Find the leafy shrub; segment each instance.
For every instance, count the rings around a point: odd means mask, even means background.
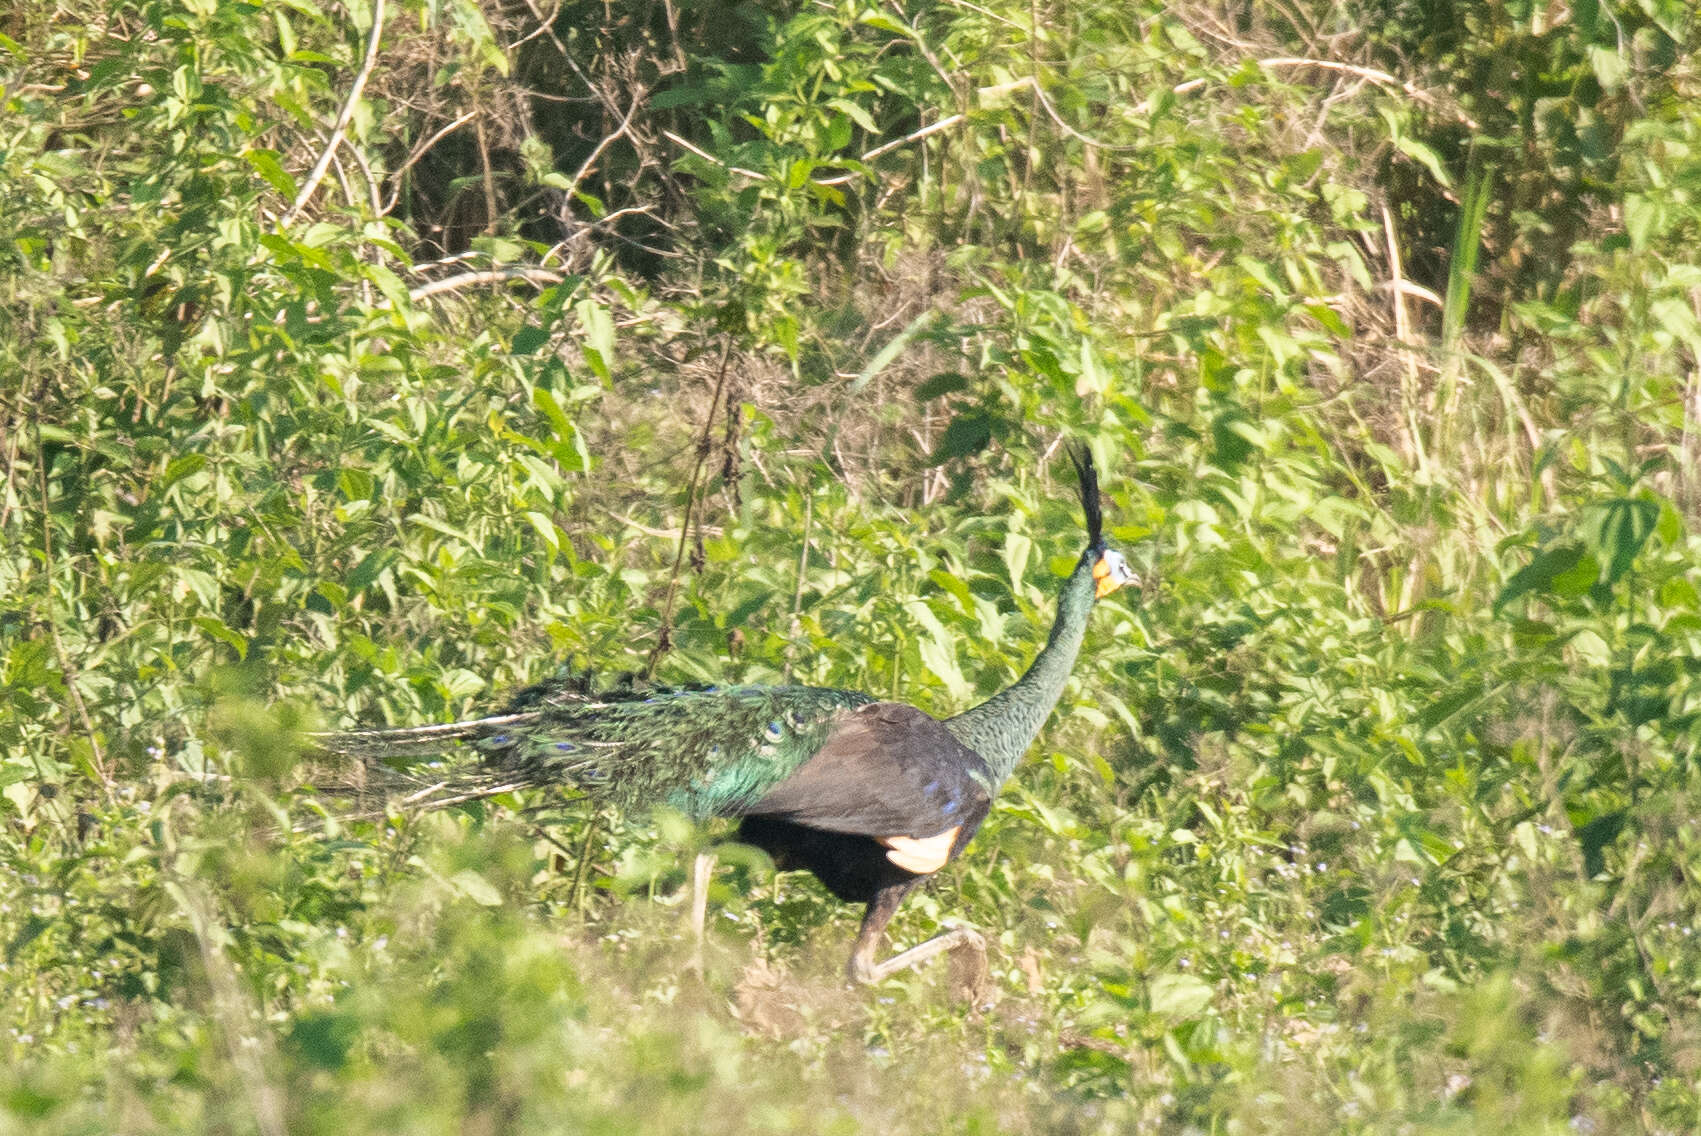
[[[293,6],[144,4],[25,6],[0,23],[0,367],[0,590],[0,944],[0,1109],[30,1130],[1189,1131],[1682,1131],[1693,1125],[1698,1089],[1695,793],[1701,592],[1697,576],[1695,20],[1684,4],[1264,6],[1003,5]],[[1055,443],[1084,438],[1104,466],[1111,530],[1148,576],[1140,596],[1102,606],[1061,712],[967,854],[899,913],[897,943],[964,917],[992,940],[990,986],[961,1004],[943,967],[850,993],[835,976],[856,913],[733,848],[716,878],[706,975],[688,976],[683,864],[709,839],[673,816],[599,816],[567,788],[428,815],[339,804],[303,752],[311,729],[467,715],[564,663],[685,680],[841,684],[948,713],[1008,683],[1040,641],[1081,532]]]

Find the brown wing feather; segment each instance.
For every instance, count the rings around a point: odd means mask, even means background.
[[[881,837],[929,837],[964,827],[964,841],[984,819],[990,806],[991,775],[983,759],[953,736],[941,723],[916,707],[885,701],[864,706],[847,715],[814,756],[750,806],[747,815],[770,816],[827,831]]]

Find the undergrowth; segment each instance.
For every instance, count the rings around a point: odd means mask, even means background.
[[[1700,728],[1701,133],[1694,12],[1681,0],[1573,4],[836,4],[282,5],[149,3],[19,5],[0,18],[0,972],[0,1129],[51,1132],[1670,1132],[1701,1128],[1696,754]],[[565,787],[432,813],[351,806],[305,738],[314,729],[440,721],[479,712],[563,666],[683,682],[800,682],[862,689],[946,715],[1008,684],[1039,646],[1083,537],[1061,444],[1091,445],[1103,473],[1107,526],[1145,581],[1100,607],[1062,705],[968,852],[903,907],[890,939],[907,946],[960,919],[989,939],[989,974],[943,964],[854,991],[837,975],[858,914],[738,845],[721,847],[702,975],[683,913],[692,854],[728,835],[667,814],[608,816]]]

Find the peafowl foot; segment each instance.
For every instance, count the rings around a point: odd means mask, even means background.
[[[859,951],[853,955],[847,968],[847,977],[853,982],[866,984],[880,981],[901,971],[912,968],[945,952],[965,952],[972,958],[978,958],[980,969],[985,970],[986,943],[983,936],[976,930],[967,926],[957,926],[936,937],[904,951],[880,963],[873,963],[871,950],[865,954]]]

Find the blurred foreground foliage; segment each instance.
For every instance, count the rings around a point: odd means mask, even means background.
[[[1701,121],[1696,19],[1686,0],[1325,4],[635,3],[198,3],[18,4],[0,16],[0,973],[0,1128],[33,1131],[1687,1132],[1701,1125],[1701,786]],[[1081,533],[1056,442],[1085,438],[1104,467],[1113,532],[1149,577],[1143,595],[1105,605],[1061,712],[969,853],[893,925],[904,944],[959,916],[989,933],[991,986],[954,999],[945,969],[845,992],[836,968],[857,913],[729,848],[705,977],[688,975],[681,884],[701,834],[670,817],[598,817],[564,791],[431,816],[353,815],[317,794],[300,735],[317,727],[433,721],[475,712],[566,661],[681,680],[796,681],[863,688],[946,714],[1010,681],[1040,642]]]

